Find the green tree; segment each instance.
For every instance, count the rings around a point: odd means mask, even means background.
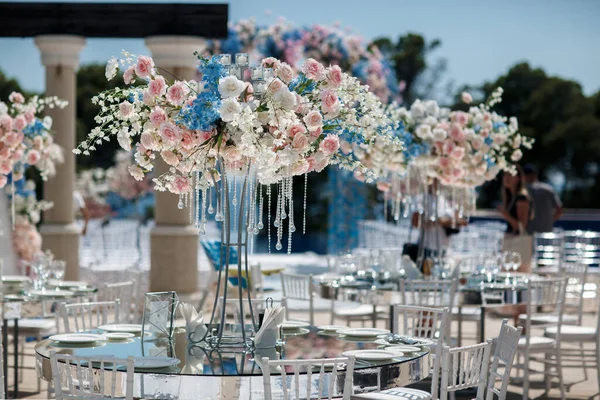
[[[422,35],[414,33],[409,33],[399,37],[395,43],[391,38],[383,37],[377,38],[370,44],[376,46],[385,54],[389,57],[393,64],[397,80],[405,82],[405,88],[403,96],[406,104],[410,104],[418,97],[431,98],[439,80],[446,69],[446,60],[442,59],[438,60],[432,65],[428,64],[429,55],[441,46],[441,41],[437,39],[428,42]]]
[[[7,77],[0,69],[0,101],[8,101],[8,96],[9,98],[10,93],[14,91],[23,93],[26,97],[31,94],[23,90],[17,81],[13,78]]]

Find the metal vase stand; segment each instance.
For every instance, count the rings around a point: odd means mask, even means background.
[[[254,201],[246,201],[249,197],[248,191],[252,191],[251,196],[257,196],[250,183],[255,178],[250,174],[251,164],[247,163],[241,172],[233,179],[233,171],[227,171],[223,160],[219,159],[218,163],[221,173],[221,179],[220,186],[213,174],[212,178],[217,197],[217,214],[222,213],[223,217],[221,221],[221,231],[220,236],[221,240],[219,260],[219,267],[216,292],[207,333],[201,342],[205,343],[210,348],[226,348],[253,347],[252,338],[247,330],[242,281],[245,277],[249,289],[249,280],[250,276],[248,260],[248,252],[250,216],[250,208],[254,205]],[[240,331],[234,335],[223,332],[226,324],[226,313],[227,307],[230,253],[233,248],[237,248],[237,271],[238,283],[237,287],[239,303]],[[247,303],[254,334],[257,330],[257,324],[251,300],[250,290],[246,290],[247,294]],[[213,328],[221,295],[223,300],[220,309],[220,321],[217,328]],[[230,185],[240,194],[235,204],[230,198]],[[232,238],[232,230],[237,232],[237,237]],[[238,183],[240,175],[243,175],[242,184]],[[245,212],[247,206],[249,212]]]

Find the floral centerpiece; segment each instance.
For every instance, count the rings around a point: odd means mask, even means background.
[[[312,171],[320,171],[330,164],[337,164],[350,169],[362,167],[357,160],[345,157],[340,150],[340,138],[369,145],[378,136],[387,134],[380,127],[389,125],[389,121],[379,100],[354,78],[342,72],[338,66],[325,67],[314,59],[306,60],[300,73],[296,74],[291,66],[274,58],[264,59],[261,66],[248,68],[248,54],[238,54],[234,64],[228,55],[200,58],[199,81],[169,81],[159,73],[151,57],[126,55],[120,62],[114,59],[107,64],[107,78],[114,79],[119,68],[125,68],[123,77],[128,87],[114,89],[100,94],[91,100],[102,108],[96,120],[99,124],[74,152],[86,154],[96,149],[96,145],[115,136],[124,150],[135,148],[135,164],[129,167],[130,174],[140,181],[153,168],[157,156],[172,168],[154,179],[156,190],[167,190],[183,197],[181,207],[194,191],[204,191],[218,182],[223,171],[241,172],[251,165],[259,183],[265,185],[281,182]],[[251,75],[252,83],[242,81],[244,70]]]
[[[33,166],[37,169],[44,180],[55,174],[55,163],[63,160],[62,151],[60,147],[54,143],[51,133],[52,119],[48,116],[41,118],[36,115],[46,108],[64,108],[67,103],[54,97],[41,98],[36,95],[27,100],[21,93],[11,92],[8,104],[0,101],[0,187],[4,187],[7,183],[9,174],[13,174],[15,180],[21,179],[27,166]]]

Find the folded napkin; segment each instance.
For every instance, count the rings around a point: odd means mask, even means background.
[[[276,305],[270,308],[266,308],[265,314],[261,328],[258,331],[254,339],[254,344],[256,348],[268,348],[275,347],[279,334],[279,329],[284,320],[285,314],[285,308],[279,305]]]
[[[182,369],[180,373],[187,375],[202,375],[203,373],[204,365],[205,353],[200,351],[190,354],[190,351],[193,351],[193,348],[186,351],[185,356],[185,364]]]
[[[417,268],[416,263],[412,261],[408,255],[404,255],[402,258],[402,268],[404,271],[405,278],[411,280],[417,279],[421,279],[423,276],[422,272]]]
[[[185,320],[186,336],[188,341],[197,342],[201,341],[204,337],[207,331],[207,328],[203,321],[203,315],[198,313],[194,306],[191,304],[183,303],[179,303],[179,309],[182,316]]]

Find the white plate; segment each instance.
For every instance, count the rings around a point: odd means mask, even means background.
[[[33,296],[44,297],[69,297],[74,295],[74,291],[60,290],[56,290],[50,289],[48,290],[34,290],[29,292],[28,294]]]
[[[355,359],[370,361],[384,361],[389,360],[395,357],[398,357],[398,353],[395,353],[391,351],[383,350],[355,350],[353,351],[349,351],[342,353],[343,356],[357,358]]]
[[[98,329],[109,332],[118,332],[135,333],[141,333],[143,328],[141,324],[109,324],[107,325],[103,325],[98,327]]]
[[[52,279],[48,281],[48,285],[55,287],[84,287],[88,286],[87,282],[77,281],[62,281],[54,279]]]
[[[386,329],[364,328],[354,328],[352,329],[345,329],[337,331],[337,333],[342,335],[356,337],[375,337],[387,334],[391,332]]]
[[[181,361],[179,359],[168,357],[140,357],[134,359],[134,368],[153,369],[162,368],[174,366],[178,365]]]
[[[136,336],[132,333],[124,332],[108,332],[104,334],[103,335],[103,336],[110,340],[116,341],[120,341],[129,339],[134,337]]]
[[[422,351],[423,350],[419,347],[415,346],[401,345],[391,345],[393,346],[388,346],[384,349],[387,350],[396,352],[411,353]]]
[[[286,321],[281,324],[281,328],[284,329],[297,329],[310,326],[311,325],[307,322],[301,321]]]
[[[59,342],[64,343],[77,344],[86,343],[90,343],[98,341],[105,341],[106,339],[103,335],[84,333],[68,333],[66,334],[61,334],[53,335],[49,337],[50,340]]]
[[[26,276],[14,275],[4,275],[6,276],[2,276],[2,282],[5,283],[14,283],[18,284],[28,282],[30,281],[30,278]]]
[[[321,330],[328,333],[332,333],[337,331],[339,330],[348,329],[348,327],[347,326],[335,325],[321,325],[323,326],[318,326],[317,329]]]

